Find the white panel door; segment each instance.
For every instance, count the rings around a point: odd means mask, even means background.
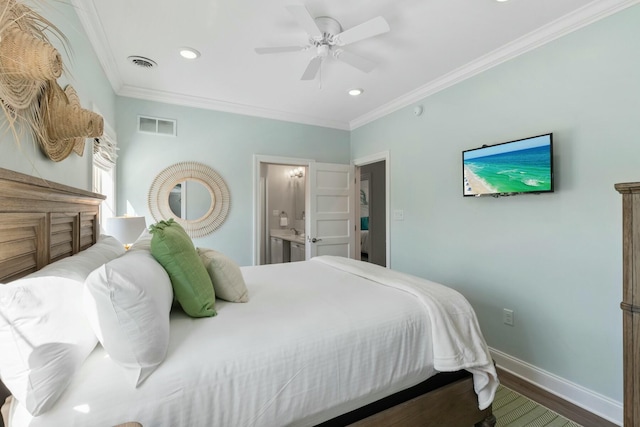
[[[354,224],[355,219],[353,198],[354,190],[354,167],[350,165],[317,163],[311,163],[309,168],[308,183],[309,202],[306,228],[307,236],[306,255],[308,259],[315,256],[324,255],[333,255],[345,257],[353,257],[355,249]]]

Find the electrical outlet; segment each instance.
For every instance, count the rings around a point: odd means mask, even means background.
[[[395,210],[394,209],[393,215],[394,213],[394,220],[401,221],[405,220],[404,219],[404,211],[399,209]]]
[[[280,213],[280,211],[278,210],[273,210],[272,214],[274,217],[278,217]]]
[[[514,314],[513,310],[504,308],[506,309],[503,309],[503,323],[510,326],[514,326]]]

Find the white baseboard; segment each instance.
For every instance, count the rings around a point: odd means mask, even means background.
[[[600,417],[618,425],[623,426],[623,407],[622,403],[614,400],[578,385],[500,351],[490,348],[493,359],[498,367],[531,383],[536,386],[549,392]]]

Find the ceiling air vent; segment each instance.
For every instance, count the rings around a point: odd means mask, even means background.
[[[144,68],[152,68],[157,66],[157,63],[151,59],[140,56],[129,56],[127,59],[132,63],[137,66]]]
[[[167,136],[176,136],[176,120],[169,119],[165,119],[143,116],[138,116],[138,131],[144,133],[148,133]]]

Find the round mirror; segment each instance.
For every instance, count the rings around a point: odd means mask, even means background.
[[[160,172],[151,185],[148,199],[150,212],[156,221],[172,218],[181,224],[190,237],[200,237],[209,234],[219,227],[225,221],[230,205],[230,196],[226,184],[217,172],[205,165],[194,162],[183,162],[171,166]]]
[[[187,220],[197,220],[202,218],[208,211],[213,202],[211,198],[211,194],[207,188],[201,183],[195,180],[186,180],[175,185],[169,194],[168,199],[169,206],[175,217]]]

